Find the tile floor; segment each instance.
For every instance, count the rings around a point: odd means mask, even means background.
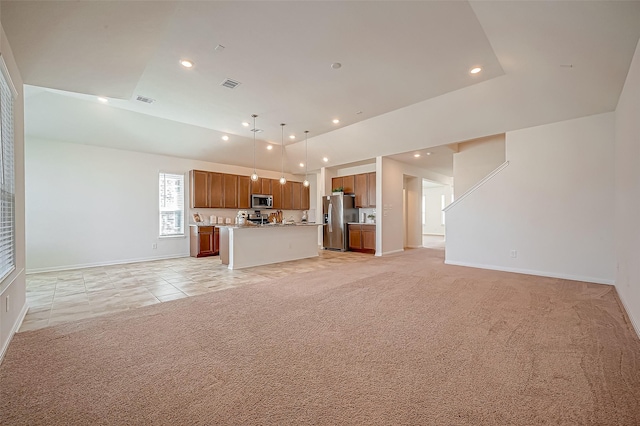
[[[353,252],[335,252],[320,250],[320,257],[238,270],[230,270],[220,263],[219,256],[195,259],[190,257],[138,263],[31,274],[27,274],[27,300],[29,308],[19,332],[37,329],[57,324],[101,315],[226,289],[280,277],[295,273],[306,272],[358,261],[371,255]]]

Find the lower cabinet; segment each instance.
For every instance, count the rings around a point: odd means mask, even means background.
[[[202,226],[190,225],[190,256],[195,257],[201,257],[217,255],[219,254],[219,228],[212,226]]]
[[[348,224],[349,250],[375,254],[376,238],[376,224]]]

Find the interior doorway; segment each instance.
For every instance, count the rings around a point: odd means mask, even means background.
[[[443,246],[446,237],[445,232],[445,226],[446,222],[444,210],[453,200],[453,190],[451,185],[444,184],[423,179],[422,182],[422,201],[421,205],[422,215],[422,243],[423,247]]]

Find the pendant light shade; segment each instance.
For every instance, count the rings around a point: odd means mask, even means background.
[[[305,129],[305,179],[303,182],[303,186],[305,187],[309,187],[310,183],[308,179],[308,135],[309,131]]]
[[[258,181],[259,177],[256,171],[256,134],[257,130],[256,125],[256,120],[257,114],[252,114],[253,122],[253,172],[251,176],[251,181],[255,182]]]
[[[281,123],[282,134],[281,137],[281,177],[279,181],[280,184],[282,185],[286,184],[287,180],[284,176],[284,129],[285,123]]]

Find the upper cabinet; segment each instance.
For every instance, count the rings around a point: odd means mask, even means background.
[[[223,189],[222,174],[204,171],[192,170],[190,173],[190,204],[192,208],[210,208],[223,207]]]
[[[251,182],[251,194],[272,195],[271,182],[272,180],[268,178],[258,178],[257,182]]]
[[[376,207],[376,173],[374,172],[361,174],[332,178],[332,190],[334,190],[342,187],[342,191],[346,194],[355,194],[355,207],[362,208]]]
[[[309,210],[310,208],[310,189],[311,188],[302,186],[301,195],[301,207],[299,207],[303,210]]]
[[[196,170],[192,170],[190,173],[190,192],[191,200],[190,205],[194,208],[205,208],[209,207],[209,187],[210,185],[209,172]]]
[[[376,207],[376,173],[374,172],[370,172],[372,173],[367,173],[368,193],[368,201],[369,207]]]
[[[354,193],[354,181],[355,183],[354,175],[332,178],[332,191],[342,192],[346,194],[350,194]]]
[[[190,208],[226,208],[251,209],[251,194],[273,195],[273,209],[294,210],[308,210],[310,206],[310,199],[309,188],[303,186],[301,182],[288,181],[285,185],[281,185],[278,179],[261,178],[256,182],[252,182],[249,176],[243,176],[196,170],[190,170]]]
[[[361,208],[369,206],[368,174],[359,174],[355,176],[355,207]]]
[[[209,207],[216,208],[222,208],[224,205],[224,199],[223,197],[224,193],[223,178],[223,174],[219,173],[210,172],[210,203]]]
[[[251,208],[251,180],[249,176],[238,176],[238,208],[243,209],[247,209]]]

